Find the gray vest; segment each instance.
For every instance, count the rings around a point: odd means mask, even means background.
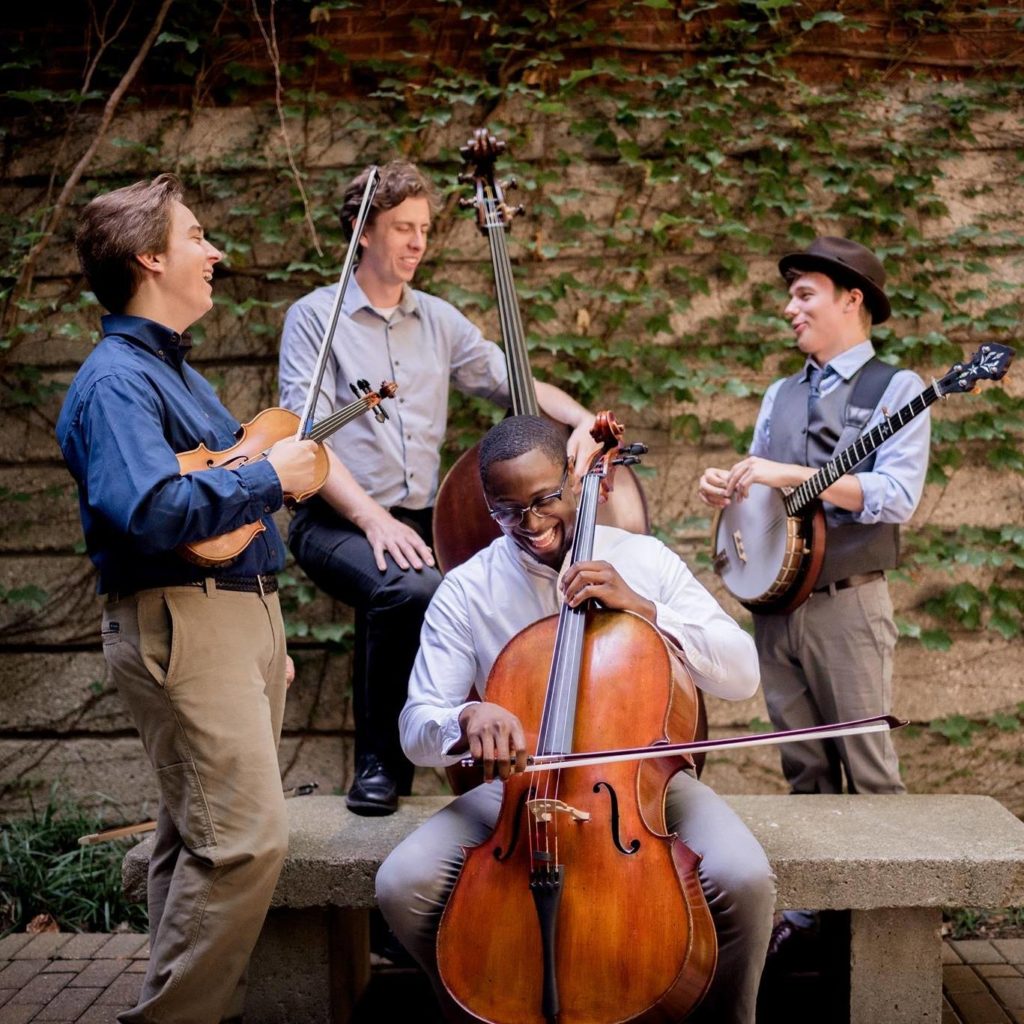
[[[818,400],[808,421],[809,382],[802,380],[803,371],[785,380],[778,391],[772,410],[767,458],[776,461],[819,468],[854,441],[863,431],[895,369],[872,359],[848,381],[843,381]],[[895,568],[899,559],[899,529],[897,524],[862,524],[854,522],[851,513],[826,503],[826,553],[818,585],[824,586],[855,574]],[[867,472],[873,467],[875,458],[874,453],[856,468]],[[870,376],[857,389],[857,383],[867,372]]]

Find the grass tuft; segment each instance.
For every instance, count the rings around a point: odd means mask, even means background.
[[[147,919],[145,907],[127,902],[121,888],[121,862],[127,849],[138,840],[129,839],[82,847],[78,845],[78,837],[104,829],[105,823],[97,812],[84,809],[52,788],[45,809],[26,818],[0,822],[0,936],[23,929],[36,915],[49,914],[63,931],[110,932],[116,930],[146,931]]]

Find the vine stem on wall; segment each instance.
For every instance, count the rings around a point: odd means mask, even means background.
[[[102,142],[120,103],[132,83],[159,35],[173,0],[163,0],[150,30],[128,68],[106,102],[99,126],[90,144],[76,164],[64,185],[50,214],[40,237],[30,250],[20,271],[7,308],[8,311],[17,309],[17,299],[30,288],[35,263],[53,236],[70,202],[75,189]]]

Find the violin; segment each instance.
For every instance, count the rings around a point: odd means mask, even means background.
[[[699,714],[698,692],[677,650],[643,616],[595,607],[587,602],[530,625],[509,642],[491,669],[485,694],[519,718],[535,756],[531,772],[511,776],[505,783],[501,810],[494,832],[485,842],[467,851],[464,865],[441,919],[437,943],[440,978],[455,1001],[477,1019],[498,1024],[608,1024],[613,1022],[681,1020],[701,1000],[713,977],[717,955],[716,931],[696,873],[699,857],[665,828],[665,790],[674,773],[691,764],[686,756],[547,770],[537,761],[585,751],[693,740]],[[584,477],[571,553],[572,564],[592,558],[600,487],[616,465],[636,462],[644,446],[620,447],[621,427],[603,413],[595,430],[604,447]]]
[[[501,334],[504,345],[512,403],[511,415],[540,415],[506,239],[514,217],[523,211],[523,206],[512,207],[507,204],[504,190],[515,187],[515,181],[501,182],[495,178],[495,163],[507,144],[480,128],[460,151],[466,166],[473,169],[459,174],[459,182],[474,184],[474,198],[460,200],[463,207],[476,209],[478,227],[488,240],[495,281]],[[462,563],[499,536],[501,531],[489,515],[478,471],[478,445],[459,457],[442,482],[434,504],[433,523],[434,555],[444,572]],[[637,533],[650,533],[646,498],[637,478],[630,471],[620,475],[616,492],[605,494],[608,500],[601,505],[597,522]]]
[[[266,457],[271,447],[279,441],[296,435],[300,427],[300,417],[286,409],[275,407],[263,411],[239,428],[237,443],[225,450],[211,451],[204,445],[177,455],[181,475],[217,468],[235,469]],[[393,397],[397,390],[395,382],[383,382],[377,391],[371,391],[367,380],[359,380],[357,385],[349,385],[357,398],[311,427],[304,437],[319,443],[316,452],[316,486],[300,494],[285,493],[284,500],[290,507],[300,503],[320,490],[329,475],[329,461],[323,443],[331,434],[372,409],[378,422],[387,420],[387,413],[380,406],[381,400]],[[178,549],[180,554],[193,563],[204,566],[221,566],[237,558],[258,534],[267,529],[262,521],[258,520],[219,535],[184,544]]]

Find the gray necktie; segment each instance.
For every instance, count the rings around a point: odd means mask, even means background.
[[[809,412],[813,408],[821,394],[821,388],[825,381],[836,373],[831,366],[826,366],[824,369],[812,363],[809,370],[809,381],[808,408]]]

